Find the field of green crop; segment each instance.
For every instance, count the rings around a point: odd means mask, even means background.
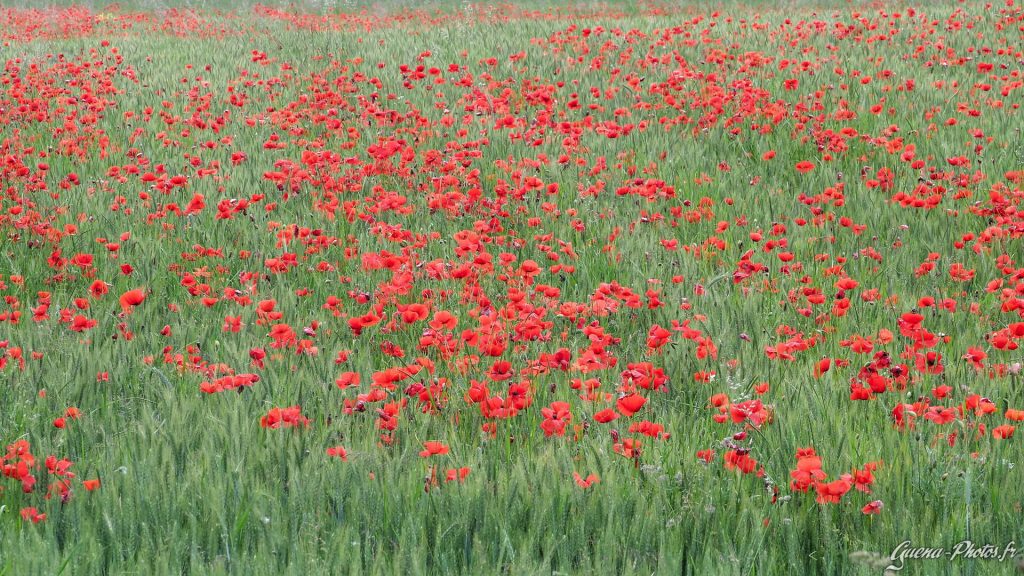
[[[141,2],[54,7],[46,2],[6,3],[0,14],[0,574],[1006,574],[1024,570],[1024,483],[1018,426],[1024,415],[1024,7],[1010,0],[990,3],[723,3],[719,9],[670,3],[450,4],[319,2],[245,4]]]

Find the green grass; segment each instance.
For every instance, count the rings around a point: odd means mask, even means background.
[[[997,351],[988,338],[1021,317],[1000,307],[1020,295],[1021,217],[970,213],[998,189],[1020,209],[1021,190],[1004,175],[1024,168],[1018,89],[1000,97],[1020,70],[1020,11],[971,3],[918,7],[927,17],[903,15],[892,41],[832,33],[836,24],[895,22],[875,7],[727,3],[716,18],[694,7],[577,4],[548,19],[546,4],[529,4],[530,15],[482,5],[433,6],[399,22],[385,4],[358,16],[303,20],[304,28],[251,10],[169,17],[160,4],[136,2],[112,9],[27,18],[4,30],[0,149],[7,170],[0,173],[0,313],[21,311],[20,323],[0,322],[9,362],[0,371],[0,441],[28,440],[40,464],[49,454],[75,462],[71,500],[44,497],[52,478],[38,465],[36,492],[22,495],[19,482],[0,476],[0,574],[878,574],[898,543],[950,549],[963,540],[1000,547],[1022,539],[1019,437],[992,439],[1007,409],[1023,408],[1018,351]],[[565,346],[577,358],[592,342],[582,328],[594,321],[620,342],[609,347],[619,364],[601,371],[517,375],[532,381],[532,405],[513,419],[490,421],[463,397],[496,359],[467,346],[446,359],[439,348],[417,350],[427,321],[388,330],[401,305],[425,300],[460,317],[454,340],[478,325],[480,295],[510,314],[507,332],[538,318],[542,338],[510,343],[502,355],[517,371]],[[436,363],[436,378],[448,378],[447,403],[437,414],[422,413],[412,397],[388,446],[375,425],[380,402],[346,415],[343,403],[371,390],[372,373],[412,363],[420,355]],[[587,403],[569,386],[572,378],[601,378],[600,391],[617,395],[627,363],[651,362],[669,377],[667,392],[640,390],[649,400],[639,414],[600,425],[592,415],[616,403]],[[287,195],[263,175],[315,148],[372,166],[368,147],[379,139],[404,139],[415,154],[403,171],[397,156],[375,171],[338,163]],[[908,388],[852,402],[849,381],[872,356],[853,354],[841,340],[892,330],[893,343],[874,346],[912,369]],[[852,490],[836,505],[789,488],[797,448],[813,446],[830,480],[880,460],[871,495]],[[951,338],[936,345],[946,364],[942,375],[917,372],[896,320],[925,297],[956,299],[957,312],[924,309],[926,329]],[[942,406],[961,406],[972,393],[990,398],[997,412],[937,425],[920,417],[912,431],[893,427],[892,408],[927,396],[941,383],[954,388]],[[601,286],[614,281],[640,295],[655,287],[666,306],[593,314],[578,324],[561,312],[562,303],[590,304]],[[711,395],[747,400],[761,381],[774,418],[759,428],[712,421]],[[1004,574],[1016,569],[1012,560],[906,561],[908,574]],[[719,358],[697,358],[696,343],[678,336],[659,354],[646,347],[649,328],[685,321],[715,342]],[[476,261],[477,281],[428,274],[433,261],[453,270],[474,260],[456,251],[455,234],[476,229],[495,271]],[[911,192],[930,167],[956,176],[935,180],[950,189],[934,210],[903,208],[888,200],[898,191]],[[109,169],[133,164],[130,150],[189,181],[165,195],[133,174],[121,181]],[[220,365],[261,379],[242,392],[201,393],[202,368]],[[727,440],[741,430],[764,478],[723,469]],[[432,184],[450,174],[456,179],[439,192],[480,193],[486,201],[462,210],[431,209]],[[764,348],[786,340],[782,327],[823,339],[791,361],[767,359]],[[556,400],[571,403],[573,419],[564,438],[543,436],[540,410]],[[316,356],[271,348],[270,325],[284,322],[318,348]],[[307,428],[271,430],[259,426],[268,409],[295,405],[312,421]],[[843,258],[845,274],[858,281],[846,316],[830,315],[839,277],[825,274]],[[638,177],[663,180],[677,195],[652,201],[615,192]],[[428,90],[430,77],[405,89],[399,65],[461,68]],[[535,285],[501,277],[500,254],[540,263]],[[71,264],[63,281],[47,260],[55,251],[94,254],[92,278]],[[85,297],[96,327],[76,334],[57,317]],[[731,280],[738,260],[750,248],[769,271],[739,285]],[[501,199],[498,190],[530,175],[560,189]],[[347,322],[384,301],[388,318],[354,338]],[[315,205],[334,184],[355,212],[330,218]],[[841,184],[844,204],[819,203],[821,223],[800,199]],[[612,430],[644,442],[636,463],[613,452]],[[815,141],[845,128],[857,130],[827,162]],[[367,270],[362,256],[385,252],[408,259],[405,268]],[[960,358],[973,345],[987,351],[986,367],[1008,369],[991,379]],[[762,246],[782,237],[803,270],[789,270]],[[431,467],[472,469],[465,482],[426,483]],[[265,196],[233,219],[217,219],[218,202]],[[626,432],[631,421],[662,423],[671,438],[659,440]],[[612,119],[647,126],[611,140],[594,128]],[[926,165],[917,170],[883,145],[899,136]],[[149,294],[130,315],[123,315],[118,296],[140,286]],[[474,88],[505,111],[465,112]],[[184,208],[198,192],[207,208],[187,217],[160,209],[172,202]],[[279,235],[292,224],[331,239],[323,244]],[[283,317],[261,324],[254,304],[270,298]],[[816,380],[811,371],[824,356],[850,360]],[[974,280],[955,283],[946,272],[954,261],[976,271]],[[333,382],[345,370],[362,374],[360,387],[340,391]],[[429,439],[450,445],[449,454],[423,459],[418,453]],[[297,266],[274,274],[265,259],[294,253]],[[482,141],[463,167],[449,144]],[[883,166],[894,173],[889,192],[867,184]],[[49,319],[32,321],[40,291],[50,292]],[[935,272],[918,279],[913,272],[933,251],[940,255]],[[563,142],[588,115],[593,123],[569,152]],[[551,125],[538,132],[544,107],[538,90],[552,95]],[[190,271],[210,293],[191,295],[181,282]],[[525,292],[532,311],[515,317],[514,289]],[[778,69],[780,59],[808,62],[814,73]],[[995,229],[1004,235],[974,253],[976,236]],[[83,413],[61,430],[52,425],[72,405]],[[17,107],[34,101],[49,111],[43,122]],[[573,482],[573,472],[601,477],[586,491]],[[770,65],[741,69],[753,53],[776,59]],[[48,517],[35,525],[18,514],[31,505]],[[344,317],[323,308],[329,294],[343,300]],[[222,332],[224,316],[242,316],[240,332]],[[860,508],[876,498],[885,502],[881,515],[864,515]],[[784,115],[767,134],[750,127],[768,122],[777,107]],[[819,288],[825,303],[807,305],[802,288]],[[388,394],[397,403],[410,382],[431,380],[425,371]],[[87,296],[94,278],[110,284],[104,297]],[[383,340],[404,348],[405,359],[382,354]],[[250,349],[267,351],[265,368],[251,367]],[[576,271],[552,273],[549,251]],[[712,215],[686,221],[706,196]],[[404,194],[408,213],[379,200]],[[532,292],[538,283],[560,289],[555,299]],[[251,297],[248,306],[223,298],[227,289]],[[338,444],[348,449],[347,463],[324,453]],[[58,184],[72,171],[82,182],[64,191]],[[688,104],[678,111],[663,105],[665,93]],[[986,290],[996,277],[1016,296]],[[217,161],[219,173],[201,178],[196,170]],[[707,448],[718,453],[707,466],[694,455]],[[848,76],[853,69],[874,77],[866,86]],[[654,41],[676,25],[691,33]],[[93,28],[56,32],[91,17]],[[971,166],[951,167],[945,159],[962,154]],[[801,159],[816,163],[808,175],[793,169]],[[21,347],[27,366],[20,370],[10,348]],[[935,52],[954,65],[923,65]],[[980,60],[997,63],[990,75],[976,71]],[[509,130],[495,126],[506,114],[519,124]],[[682,115],[691,119],[666,129],[660,122]],[[452,165],[427,164],[433,149]],[[101,479],[98,491],[83,490],[84,479]],[[817,33],[799,34],[812,20],[823,23]],[[694,381],[700,371],[716,371],[712,382]],[[274,133],[286,148],[263,148]],[[836,118],[842,102],[857,118]],[[936,436],[959,432],[954,447]],[[600,156],[609,170],[589,173]],[[839,220],[868,227],[858,235]],[[584,108],[566,107],[575,91]]]

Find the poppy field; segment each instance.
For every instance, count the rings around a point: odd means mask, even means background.
[[[1024,482],[1021,474],[1024,408],[1024,10],[1018,0],[992,2],[723,4],[718,9],[668,3],[357,5],[341,2],[217,5],[0,6],[0,574],[1005,574],[1024,569]],[[922,548],[954,551],[937,560],[912,553]]]

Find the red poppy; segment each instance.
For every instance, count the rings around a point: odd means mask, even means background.
[[[471,470],[468,466],[455,469],[448,469],[445,473],[445,482],[457,481],[463,483],[470,473]]]
[[[1004,425],[997,426],[992,429],[993,438],[1003,440],[1012,438],[1014,434],[1015,430],[1015,426],[1007,424],[1002,424]]]
[[[647,401],[646,398],[638,394],[632,394],[619,398],[616,403],[618,411],[623,415],[628,417],[631,416],[642,408]]]
[[[273,407],[266,415],[261,418],[260,423],[261,427],[273,429],[297,427],[309,427],[310,420],[302,415],[300,406],[295,406],[284,408]]]
[[[802,174],[805,174],[813,170],[815,166],[812,162],[804,160],[796,163],[795,167],[798,172]]]
[[[867,515],[876,514],[874,515],[880,514],[883,508],[883,502],[880,500],[875,500],[865,505],[861,510],[863,514]]]
[[[588,489],[593,485],[599,482],[600,480],[597,474],[592,473],[584,478],[577,472],[573,472],[574,480],[578,486],[584,489]]]
[[[642,452],[642,444],[640,440],[631,438],[627,438],[619,442],[613,443],[613,451],[627,458],[638,459]]]
[[[744,474],[749,474],[754,472],[757,468],[758,464],[757,460],[753,458],[747,453],[735,450],[729,450],[724,455],[724,467],[728,470],[738,470]]]
[[[438,441],[427,441],[423,443],[424,449],[423,451],[419,452],[419,455],[424,458],[437,455],[443,455],[449,453],[449,447]]]
[[[129,312],[144,301],[146,297],[145,290],[138,288],[129,290],[121,295],[119,301],[123,310]]]
[[[488,377],[493,381],[498,382],[510,379],[513,375],[511,362],[500,360],[494,363],[488,373]]]
[[[334,446],[326,449],[326,454],[331,457],[336,457],[345,462],[349,461],[348,460],[348,453],[344,447],[340,446]]]
[[[21,509],[20,514],[21,518],[25,521],[30,521],[34,524],[44,521],[47,516],[45,513],[41,513],[34,507],[26,507]]]
[[[831,359],[826,357],[819,360],[815,368],[814,373],[815,378],[819,378],[827,372],[828,372],[831,367]]]
[[[359,385],[362,376],[356,372],[343,372],[335,381],[338,388],[343,389]]]
[[[541,409],[543,419],[540,426],[546,436],[565,436],[566,427],[572,420],[569,403],[558,401],[552,403],[549,407]]]
[[[852,477],[844,474],[841,478],[830,483],[818,482],[814,485],[817,495],[816,501],[820,504],[831,503],[839,503],[841,499],[852,487]]]

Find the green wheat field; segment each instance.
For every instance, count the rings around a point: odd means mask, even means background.
[[[1019,426],[1024,417],[1024,7],[1018,2],[553,3],[145,2],[118,3],[4,2],[0,13],[0,575],[71,574],[549,574],[1009,574],[1024,570],[1024,493]]]

